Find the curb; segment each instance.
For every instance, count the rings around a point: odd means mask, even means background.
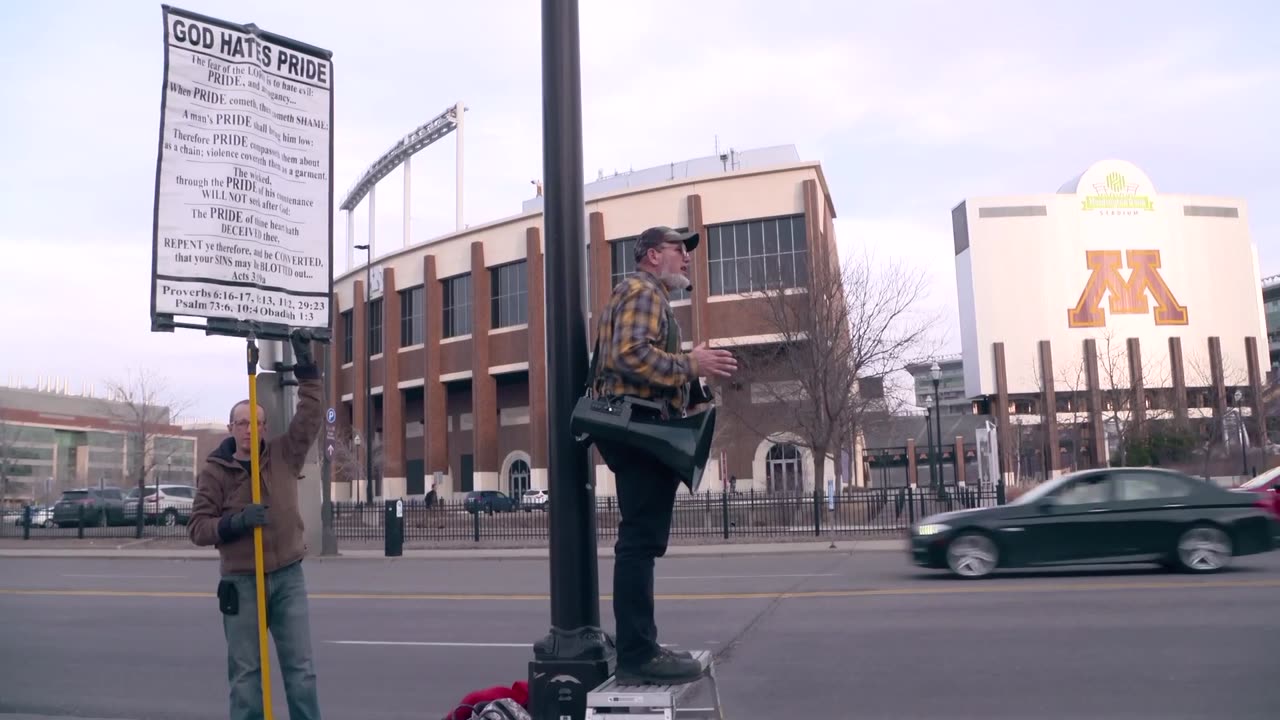
[[[665,557],[738,557],[795,554],[851,554],[855,552],[904,552],[908,546],[903,540],[856,540],[850,541],[803,543],[692,545],[674,545],[669,547]],[[340,550],[337,556],[307,556],[309,562],[445,560],[520,560],[549,558],[549,548],[482,548],[478,549],[405,549],[400,557],[386,557],[383,550],[369,549]],[[120,547],[115,549],[105,548],[0,548],[0,558],[59,558],[138,559],[216,561],[220,558],[216,551],[199,549],[135,549]],[[597,558],[613,558],[613,548],[598,549]]]

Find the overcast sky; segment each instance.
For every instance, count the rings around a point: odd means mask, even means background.
[[[1280,273],[1280,148],[1274,129],[1280,110],[1280,56],[1273,39],[1280,12],[1272,2],[1010,2],[658,1],[581,0],[585,176],[709,155],[716,148],[796,144],[803,158],[822,161],[837,211],[836,232],[844,249],[864,246],[917,263],[936,281],[932,300],[955,322],[955,285],[949,210],[966,196],[1052,191],[1099,159],[1117,157],[1137,163],[1160,191],[1236,196],[1247,201],[1263,276]],[[242,340],[149,332],[152,211],[163,50],[160,3],[128,0],[38,3],[0,2],[0,164],[0,382],[63,376],[75,391],[139,367],[155,368],[192,405],[193,418],[217,418],[245,392]],[[540,4],[534,0],[283,2],[200,0],[180,7],[287,35],[334,51],[336,99],[336,183],[338,195],[394,140],[459,100],[467,104],[465,221],[476,224],[518,213],[541,171]],[[454,139],[447,138],[414,159],[412,212],[415,241],[453,230]],[[378,195],[379,222],[398,229],[402,185],[395,174]],[[336,225],[335,273],[345,265],[341,222]],[[959,352],[959,332],[952,330],[949,350]]]

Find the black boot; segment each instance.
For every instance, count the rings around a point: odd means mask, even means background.
[[[615,675],[619,685],[668,685],[690,683],[701,677],[703,670],[701,664],[690,657],[680,655],[661,648],[655,655],[645,662],[634,666],[618,664]]]

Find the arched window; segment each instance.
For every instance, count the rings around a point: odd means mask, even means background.
[[[801,461],[801,453],[797,447],[788,443],[779,443],[772,446],[769,450],[766,457],[766,476],[768,492],[800,492],[804,488]]]
[[[530,489],[530,477],[531,473],[529,464],[523,459],[518,458],[512,461],[508,470],[508,486],[510,490],[510,496],[518,500],[526,490]]]

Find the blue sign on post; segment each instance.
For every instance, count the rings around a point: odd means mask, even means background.
[[[336,413],[335,409],[331,407],[327,410],[326,417],[328,423],[333,425],[336,421]]]

